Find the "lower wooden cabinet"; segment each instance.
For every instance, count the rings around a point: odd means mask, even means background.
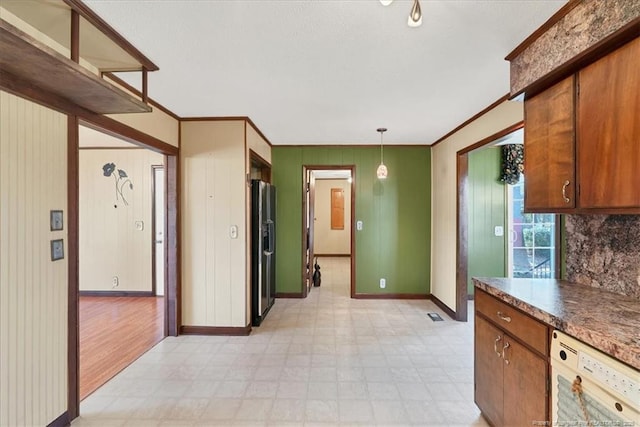
[[[548,356],[530,348],[527,342],[528,336],[515,337],[504,329],[518,330],[543,327],[547,330],[545,325],[519,312],[519,317],[510,315],[516,313],[512,307],[512,312],[501,302],[481,291],[476,290],[475,339],[475,401],[485,417],[494,427],[505,426],[531,426],[537,421],[544,422],[549,420],[549,394],[548,387],[549,379]],[[494,323],[496,303],[501,304],[498,320],[506,322],[507,327]]]

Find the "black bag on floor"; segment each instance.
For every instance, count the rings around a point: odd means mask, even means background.
[[[317,262],[317,258],[316,258],[314,266],[314,272],[312,278],[313,286],[318,288],[321,284],[321,275],[320,268],[321,268]]]

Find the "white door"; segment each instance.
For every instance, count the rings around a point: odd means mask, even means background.
[[[165,246],[164,242],[165,216],[165,190],[164,167],[153,167],[154,185],[154,228],[155,234],[154,238],[155,268],[155,283],[156,295],[160,296],[164,296],[165,286],[164,274],[165,272]]]

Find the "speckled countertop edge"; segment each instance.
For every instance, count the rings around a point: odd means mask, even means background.
[[[640,371],[640,300],[570,282],[550,279],[473,278],[474,286],[519,309],[551,327],[564,332],[621,361]]]

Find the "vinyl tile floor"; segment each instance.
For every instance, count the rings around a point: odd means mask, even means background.
[[[81,403],[79,416],[71,426],[301,426],[364,425],[488,426],[473,401],[473,322],[464,323],[453,321],[429,300],[363,300],[349,298],[349,258],[320,258],[322,284],[305,299],[278,299],[260,327],[254,327],[249,337],[195,336],[167,337]],[[427,315],[428,311],[439,313],[445,321],[433,322]]]

